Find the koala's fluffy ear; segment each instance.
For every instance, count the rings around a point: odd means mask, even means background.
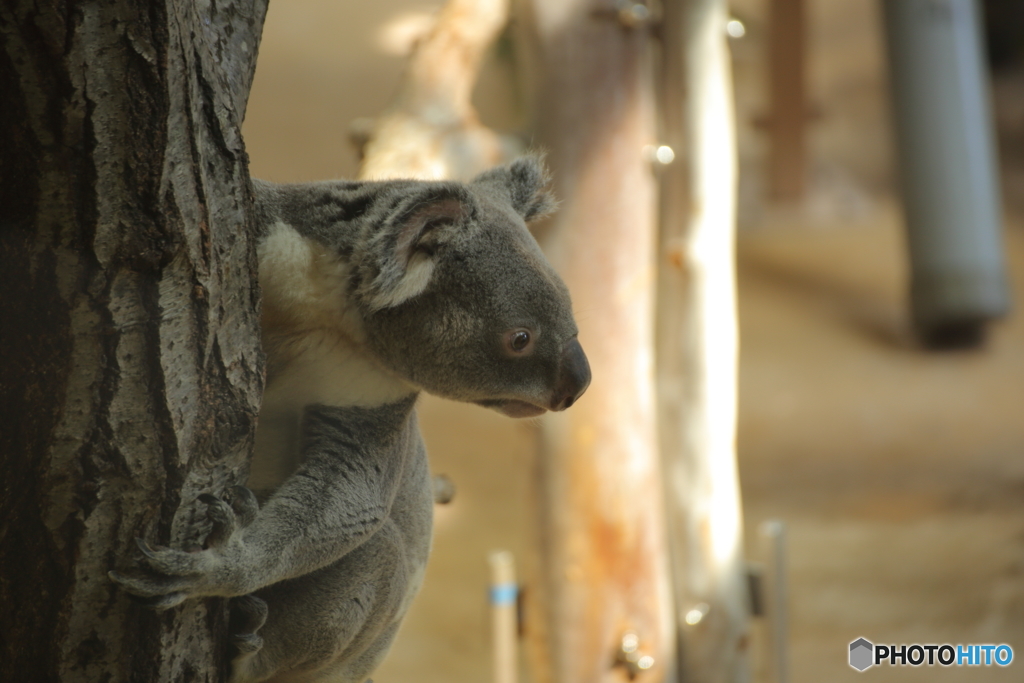
[[[461,225],[473,214],[473,202],[467,191],[462,187],[452,184],[432,187],[400,202],[387,221],[387,227],[376,235],[369,246],[370,257],[361,269],[361,284],[358,291],[363,301],[374,311],[398,305],[422,293],[429,283],[434,270],[436,249]]]
[[[473,182],[488,184],[502,188],[508,195],[513,207],[523,218],[526,222],[542,217],[554,211],[558,203],[546,188],[550,180],[550,176],[544,164],[542,157],[538,155],[527,155],[519,158],[507,165],[490,170],[478,176]]]

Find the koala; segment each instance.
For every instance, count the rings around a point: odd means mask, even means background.
[[[238,653],[231,666],[233,683],[264,681],[363,683],[384,657],[423,578],[431,543],[433,496],[425,448],[417,423],[415,405],[420,391],[487,407],[516,418],[568,409],[586,390],[592,374],[578,339],[568,291],[526,228],[526,222],[552,210],[545,169],[537,158],[526,157],[478,176],[468,183],[401,180],[373,182],[330,181],[288,186],[253,180],[258,241],[259,280],[263,291],[262,335],[267,357],[267,382],[248,487],[234,487],[221,496],[202,495],[213,527],[202,550],[191,552],[137,543],[142,554],[137,568],[110,577],[155,608],[167,608],[193,597],[231,596],[231,631]]]

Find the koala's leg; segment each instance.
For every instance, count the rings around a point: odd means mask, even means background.
[[[426,557],[420,553],[410,554],[410,544],[393,523],[387,523],[373,538],[336,563],[310,574],[284,581],[259,591],[259,595],[268,605],[267,619],[260,631],[264,646],[256,652],[242,653],[232,662],[232,683],[286,680],[290,683],[364,683],[381,662],[391,645],[412,592],[418,587]]]

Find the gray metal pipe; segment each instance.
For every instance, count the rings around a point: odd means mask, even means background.
[[[987,74],[983,62],[983,38],[980,31],[979,8],[974,0],[883,0],[898,148],[911,266],[911,312],[916,329],[926,346],[968,346],[981,342],[986,322],[1008,312],[1010,304],[1004,261],[999,190],[993,138]]]

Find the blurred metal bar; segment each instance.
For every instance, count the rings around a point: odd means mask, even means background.
[[[771,110],[769,122],[770,138],[769,179],[772,199],[793,202],[803,199],[805,190],[807,157],[806,132],[808,109],[806,101],[805,46],[805,13],[803,0],[772,0],[770,6],[769,58],[770,62],[770,100]]]
[[[914,324],[924,344],[935,347],[975,345],[982,340],[986,321],[1004,315],[1010,306],[1002,245],[999,191],[993,139],[987,75],[984,69],[978,6],[973,0],[885,0],[883,4],[891,74],[891,81],[911,265],[911,307]]]
[[[786,524],[778,520],[770,520],[761,524],[760,533],[764,547],[766,570],[767,615],[770,644],[768,670],[770,683],[788,683],[788,596],[786,550]]]

